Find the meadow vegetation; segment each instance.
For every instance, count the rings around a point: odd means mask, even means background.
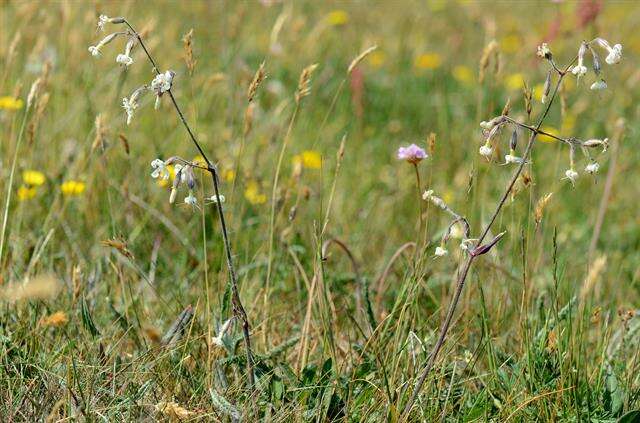
[[[0,420],[4,421],[423,421],[640,421],[640,251],[637,132],[640,36],[636,29],[640,10],[633,2],[329,2],[264,2],[1,2],[0,9]],[[590,51],[584,57],[590,72],[578,79],[571,70],[582,42],[598,37],[625,46],[620,62],[610,65],[606,49],[594,42],[603,73],[594,76]],[[445,341],[429,372],[425,372],[465,262],[473,260]],[[134,33],[121,34],[101,47],[98,41],[131,23],[158,67],[154,69]],[[551,64],[536,52],[546,41],[561,72],[548,74]],[[493,213],[514,174],[515,182],[491,227]],[[485,145],[495,117],[507,128]],[[518,123],[538,127],[541,131],[526,150],[531,130],[521,127],[511,139]],[[104,23],[104,32],[96,27],[100,15],[127,18]],[[608,140],[588,146],[589,157],[583,156],[584,140]],[[485,249],[469,240],[483,233]],[[229,271],[229,258],[235,269],[238,292]],[[223,212],[229,249],[219,222]],[[552,88],[567,68],[556,95]]]

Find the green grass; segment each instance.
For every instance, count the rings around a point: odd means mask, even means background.
[[[396,148],[437,134],[434,154],[419,165],[423,189],[431,188],[469,221],[474,235],[482,231],[515,168],[488,162],[477,154],[482,141],[479,123],[499,114],[509,98],[513,118],[526,118],[522,90],[506,83],[517,72],[533,87],[544,82],[546,66],[534,57],[537,44],[546,39],[561,65],[574,56],[581,40],[601,36],[625,46],[621,64],[603,67],[609,89],[599,94],[588,89],[593,77],[576,86],[573,76],[564,95],[564,110],[555,102],[546,125],[581,139],[615,137],[618,118],[626,122],[617,148],[596,156],[601,168],[596,179],[582,173],[574,188],[562,179],[570,161],[567,149],[558,143],[535,142],[529,184],[520,188],[498,217],[491,233],[508,232],[495,249],[474,262],[448,339],[410,416],[411,421],[613,421],[640,408],[638,228],[637,65],[640,37],[635,30],[639,9],[630,3],[606,3],[593,22],[580,24],[579,4],[514,4],[411,2],[396,3],[299,2],[266,6],[259,3],[144,3],[68,4],[4,3],[0,9],[0,96],[16,96],[24,100],[47,59],[52,66],[32,111],[0,109],[0,207],[9,214],[0,266],[0,414],[1,421],[111,421],[178,418],[161,404],[177,403],[192,421],[231,421],[238,413],[247,421],[397,421],[433,346],[448,305],[461,255],[455,239],[448,242],[449,255],[435,260],[432,254],[449,222],[445,213],[425,205],[425,230],[417,249],[400,247],[419,238],[419,204],[412,165],[395,160]],[[169,190],[151,178],[150,160],[178,155],[190,160],[197,155],[168,100],[155,112],[150,94],[127,127],[120,99],[154,76],[137,46],[132,67],[123,72],[114,61],[124,44],[117,40],[94,59],[86,49],[100,38],[94,27],[99,13],[125,16],[142,32],[160,67],[177,71],[173,91],[207,153],[219,166],[241,296],[251,323],[257,382],[253,397],[248,389],[241,325],[235,322],[221,347],[209,342],[232,312],[223,246],[216,211],[169,204]],[[270,198],[277,161],[295,106],[294,95],[302,68],[319,63],[292,127],[275,196]],[[61,288],[52,296],[13,301],[17,286],[39,275],[54,275]],[[257,92],[252,129],[244,136],[247,86],[263,60],[268,77]],[[588,253],[607,177],[615,156],[613,183],[600,236],[592,256]],[[501,47],[499,73],[492,63],[482,84],[477,73],[483,47],[495,38]],[[373,43],[380,48],[359,65],[355,79],[362,77],[361,101],[353,76],[340,88],[350,61]],[[19,198],[25,169],[42,172],[47,178],[30,199]],[[194,317],[171,344],[160,340],[189,304]],[[292,159],[306,150],[322,154],[322,167],[297,170]],[[187,71],[181,37],[193,27],[195,71]],[[432,69],[418,69],[414,62],[423,53],[438,53],[442,63]],[[87,184],[80,196],[64,195],[59,186],[70,179]],[[9,179],[21,123],[27,117],[12,187]],[[553,191],[539,226],[533,220],[537,200]],[[213,195],[209,177],[198,173],[197,197]],[[94,143],[98,114],[105,125],[104,145]],[[266,288],[271,228],[274,240],[269,292]],[[474,77],[465,82],[455,76],[458,66],[467,66]],[[342,241],[356,262],[334,242],[322,253],[323,245],[332,238]],[[67,320],[56,326],[46,320],[59,311]],[[347,14],[344,24],[331,24],[334,11]],[[252,202],[247,187],[265,196],[265,202]],[[345,150],[338,173],[336,154],[344,138]],[[123,242],[127,250],[105,246],[103,240]],[[278,19],[284,21],[276,41],[273,29]],[[501,137],[501,154],[507,153],[507,133]],[[271,204],[275,204],[275,225],[270,227]],[[535,100],[533,119],[543,110]],[[224,176],[237,169],[234,181]]]

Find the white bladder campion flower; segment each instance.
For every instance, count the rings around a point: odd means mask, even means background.
[[[578,61],[577,65],[573,67],[571,71],[575,75],[579,78],[587,73],[587,68],[583,65],[584,60],[584,56],[587,50],[587,45],[583,42],[580,47],[579,49],[578,56]]]
[[[616,44],[612,47],[609,42],[602,38],[596,38],[596,42],[603,48],[608,52],[608,56],[605,58],[605,62],[610,65],[619,63],[622,57],[622,44]]]
[[[219,197],[214,194],[209,199],[210,202],[214,204],[220,202],[220,203],[224,203],[226,200],[225,196],[221,194]]]
[[[585,172],[589,173],[590,174],[594,174],[598,172],[599,170],[599,165],[597,162],[593,161],[592,160],[585,168]]]
[[[591,90],[603,90],[607,88],[607,86],[606,82],[602,79],[600,79],[592,84],[590,87]]]
[[[160,104],[160,99],[163,94],[171,89],[173,79],[175,75],[175,72],[169,70],[155,76],[150,85],[151,89],[155,92],[156,96],[155,108],[158,109]]]
[[[187,197],[185,197],[184,202],[185,204],[190,205],[193,207],[197,206],[197,200],[195,196],[193,195],[193,191],[189,189],[189,193]]]
[[[106,23],[109,23],[110,19],[109,17],[103,14],[102,13],[99,17],[97,25],[98,30],[103,31],[105,30],[105,27]]]
[[[489,144],[487,143],[480,147],[479,152],[480,154],[488,159],[491,157],[493,150]]]
[[[569,169],[565,171],[565,178],[562,178],[568,180],[574,185],[579,175],[576,171],[572,169]]]
[[[521,164],[523,161],[524,160],[520,157],[510,154],[506,155],[505,156],[505,164]]]
[[[440,246],[437,246],[434,253],[434,257],[442,257],[448,255],[448,251],[444,248]]]
[[[134,91],[130,97],[126,99],[126,97],[122,99],[122,106],[125,110],[127,117],[126,121],[128,126],[130,125],[135,111],[139,106],[138,101],[141,95],[145,92],[147,88],[146,86],[142,86]]]
[[[118,54],[116,58],[116,62],[126,67],[130,66],[133,62],[133,58],[131,56],[131,52],[133,47],[135,43],[135,39],[131,37],[127,42],[124,53],[122,54]]]
[[[89,45],[88,50],[91,54],[91,55],[95,57],[100,55],[102,47],[114,40],[117,36],[122,34],[123,33],[115,32],[103,38],[99,43],[94,46],[90,46]]]
[[[152,168],[154,169],[150,175],[154,178],[159,178],[163,180],[167,180],[170,176],[170,172],[167,166],[166,162],[160,159],[154,159],[151,163]]]

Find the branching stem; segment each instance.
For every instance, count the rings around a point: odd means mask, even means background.
[[[253,356],[251,347],[250,330],[249,320],[240,298],[236,273],[233,261],[233,257],[229,239],[227,227],[221,201],[216,201],[218,215],[226,256],[226,262],[231,281],[232,293],[232,305],[234,315],[242,324],[243,335],[246,351],[248,382],[250,390],[253,390],[255,381],[253,366]],[[206,163],[206,170],[211,174],[215,197],[220,199],[219,180],[219,173],[216,166],[211,162],[198,141],[186,120],[170,88],[168,93],[172,103],[183,125],[187,131],[191,140]],[[124,23],[137,39],[145,54],[152,66],[155,73],[159,75],[160,71],[155,61],[143,41],[141,36],[125,18]]]

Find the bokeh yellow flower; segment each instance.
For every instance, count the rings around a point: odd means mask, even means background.
[[[73,180],[69,180],[62,183],[61,188],[62,193],[67,196],[77,196],[82,194],[85,190],[85,183],[80,181]]]
[[[17,196],[20,201],[25,201],[34,198],[36,194],[36,189],[37,188],[29,186],[23,185],[18,188],[17,192]]]
[[[541,83],[536,85],[533,88],[533,97],[536,101],[540,102],[542,101],[542,97],[544,90],[544,84]]]
[[[386,56],[384,52],[380,51],[374,51],[368,56],[368,60],[372,67],[378,68],[384,65],[386,61]]]
[[[206,162],[203,156],[199,155],[196,155],[192,160],[193,163],[199,166],[207,167],[206,166]]]
[[[525,82],[524,75],[520,73],[514,73],[506,76],[505,81],[505,86],[510,90],[520,90],[524,88]]]
[[[22,99],[16,98],[9,96],[4,96],[0,97],[0,109],[11,110],[18,110],[22,108],[24,104]]]
[[[232,182],[235,178],[235,171],[231,169],[228,169],[223,172],[223,179],[227,182]]]
[[[474,74],[472,70],[468,67],[463,65],[459,65],[454,67],[452,71],[453,77],[458,81],[465,84],[472,84],[474,81]]]
[[[500,47],[503,52],[508,53],[514,53],[518,51],[518,50],[522,48],[522,40],[518,35],[514,34],[510,34],[502,38],[500,42]]]
[[[39,186],[43,185],[46,179],[44,174],[38,171],[32,170],[25,170],[22,175],[24,183],[31,186]]]
[[[175,169],[174,165],[170,165],[166,166],[166,168],[169,172],[169,178],[157,178],[156,180],[156,184],[161,187],[166,187],[170,185],[175,177]]]
[[[320,169],[322,164],[322,160],[321,155],[317,151],[307,150],[298,155],[295,155],[292,160],[294,164],[300,164],[304,167],[310,169]]]
[[[266,203],[267,197],[265,194],[260,192],[259,184],[254,180],[250,180],[245,189],[244,194],[245,198],[253,205],[257,205]]]
[[[418,56],[415,61],[415,67],[419,69],[435,69],[439,67],[442,63],[442,57],[437,53],[426,53]]]
[[[556,136],[560,136],[560,133],[557,128],[549,126],[544,126],[540,129],[543,130],[543,131]],[[548,136],[547,135],[539,134],[537,138],[538,141],[550,143],[557,141],[553,138]]]
[[[347,12],[343,10],[334,10],[329,13],[326,18],[328,23],[333,26],[339,26],[347,24],[349,20],[349,16]]]
[[[562,122],[561,129],[562,133],[566,133],[565,134],[573,132],[576,122],[576,116],[573,114],[567,114],[563,117]]]

